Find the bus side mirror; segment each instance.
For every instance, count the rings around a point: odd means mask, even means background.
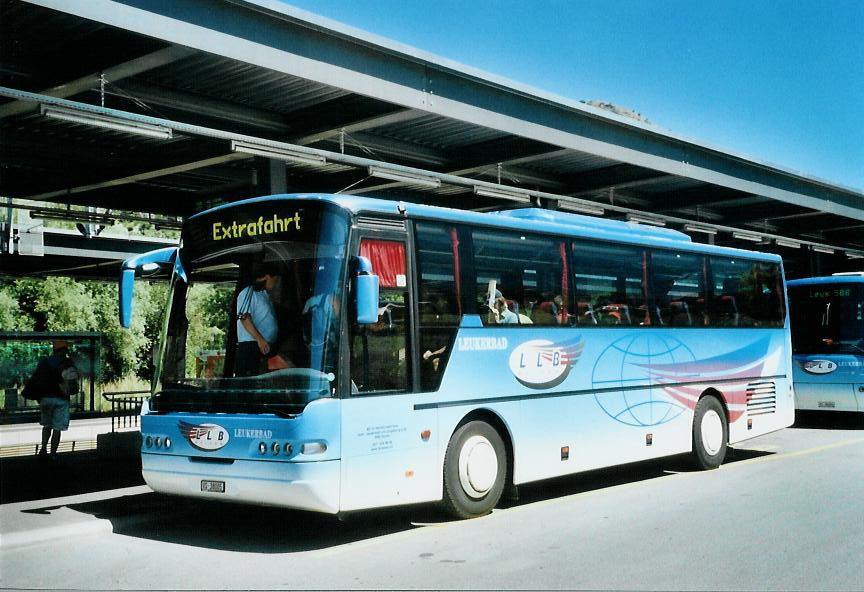
[[[134,283],[136,272],[140,267],[146,270],[150,267],[158,268],[158,264],[175,263],[175,273],[185,276],[177,258],[178,247],[169,247],[130,257],[122,262],[119,283],[119,313],[121,326],[128,329],[131,325],[132,317]]]
[[[357,275],[355,279],[356,308],[357,312],[357,323],[363,325],[376,323],[379,317],[378,313],[379,291],[379,277],[371,274],[372,270],[371,264],[367,258],[363,257],[357,257]]]

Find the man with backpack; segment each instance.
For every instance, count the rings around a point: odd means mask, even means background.
[[[42,432],[42,445],[39,452],[40,458],[48,458],[47,446],[50,438],[51,447],[50,458],[55,459],[62,432],[68,429],[70,417],[70,396],[78,393],[80,375],[69,355],[69,344],[61,339],[54,342],[52,355],[40,361],[26,388],[38,398],[40,404]]]

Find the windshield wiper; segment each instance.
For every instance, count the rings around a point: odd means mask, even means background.
[[[849,348],[856,350],[857,352],[864,353],[864,348],[855,343],[849,342],[840,342],[836,344],[838,349]]]
[[[270,404],[266,404],[261,407],[271,412],[279,417],[285,418],[292,419],[297,417],[298,413],[292,413],[278,409],[276,405]]]

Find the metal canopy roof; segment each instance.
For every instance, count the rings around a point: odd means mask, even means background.
[[[855,269],[864,250],[864,193],[748,159],[633,120],[496,77],[269,0],[188,0],[156,3],[145,0],[0,0],[0,196],[44,202],[93,206],[97,212],[148,212],[164,216],[185,216],[220,202],[271,193],[301,191],[354,193],[470,209],[490,209],[539,203],[621,219],[637,215],[718,243],[781,253],[791,276]],[[404,183],[372,175],[370,166],[399,175],[409,174],[421,180]]]

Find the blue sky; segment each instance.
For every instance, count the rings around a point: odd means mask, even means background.
[[[657,125],[676,134],[813,177],[864,190],[864,0],[618,0],[614,2],[595,0],[290,0],[288,4],[461,63],[575,100],[604,100],[635,110]]]

